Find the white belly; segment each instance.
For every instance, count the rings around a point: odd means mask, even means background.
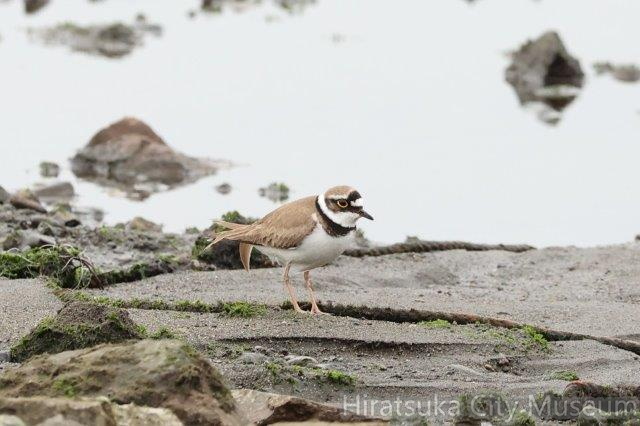
[[[334,260],[348,248],[353,245],[355,232],[351,232],[343,237],[332,237],[325,232],[321,225],[317,225],[313,232],[305,238],[300,246],[292,249],[282,249],[260,246],[254,247],[258,250],[283,265],[290,263],[294,269],[301,271],[305,271],[328,264]]]

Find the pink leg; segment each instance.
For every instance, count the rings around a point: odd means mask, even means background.
[[[296,312],[307,312],[302,310],[299,305],[296,298],[295,292],[291,284],[289,276],[290,264],[286,264],[284,271],[284,275],[283,278],[285,287],[290,297],[293,308]]]
[[[328,314],[326,313],[321,311],[318,306],[315,297],[310,277],[310,271],[305,271],[304,274],[305,283],[308,290],[311,302],[311,313],[314,314]]]

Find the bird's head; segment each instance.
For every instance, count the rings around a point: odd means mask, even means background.
[[[370,220],[374,220],[372,216],[363,209],[363,200],[359,192],[353,188],[348,186],[337,186],[327,190],[324,194],[319,197],[319,202],[323,210],[332,221],[346,227],[353,227],[358,219],[363,217]]]

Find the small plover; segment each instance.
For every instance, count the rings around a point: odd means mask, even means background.
[[[322,313],[317,304],[310,276],[310,270],[326,265],[338,257],[353,243],[357,220],[361,218],[374,219],[364,209],[361,195],[354,188],[347,186],[338,186],[329,189],[322,195],[303,198],[283,205],[252,224],[245,225],[219,221],[215,222],[228,230],[216,234],[211,246],[223,240],[240,241],[239,251],[242,264],[248,272],[251,252],[254,247],[268,257],[284,266],[283,281],[295,311],[304,312],[299,305],[289,277],[290,268],[303,272],[305,283],[310,296],[312,314]]]

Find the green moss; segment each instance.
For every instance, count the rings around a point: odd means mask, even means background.
[[[477,323],[472,325],[463,327],[462,330],[463,334],[476,338],[482,338],[487,336],[495,339],[500,342],[498,346],[507,346],[504,349],[520,350],[526,352],[533,350],[539,350],[545,352],[552,350],[549,343],[544,336],[536,328],[526,325],[519,328],[507,328],[495,327],[481,323]]]
[[[549,343],[547,339],[537,329],[532,326],[528,325],[524,325],[521,329],[529,339],[532,346],[537,346],[544,350],[549,350]]]
[[[327,380],[332,383],[340,385],[349,386],[354,386],[356,382],[356,376],[352,375],[336,370],[329,370],[324,373]]]
[[[533,417],[525,410],[521,410],[514,414],[513,420],[510,423],[511,426],[536,426],[536,423]]]
[[[124,242],[125,238],[124,237],[124,231],[122,228],[116,227],[102,226],[96,230],[98,234],[103,240],[111,242],[120,243]]]
[[[11,348],[10,353],[12,362],[21,362],[38,354],[48,353],[53,354],[65,351],[91,347],[101,343],[116,343],[131,339],[139,339],[145,337],[146,331],[139,328],[131,320],[126,312],[110,307],[106,307],[84,302],[75,301],[65,306],[55,318],[46,317],[27,335]]]
[[[238,317],[247,318],[266,314],[266,307],[263,305],[258,305],[247,302],[233,302],[231,303],[223,303],[222,306],[223,313],[228,316],[234,317]]]
[[[76,386],[71,380],[66,379],[62,378],[64,379],[60,379],[53,381],[52,386],[53,390],[62,395],[66,397],[71,398],[75,397],[78,393]]]
[[[550,377],[555,380],[572,381],[580,380],[576,372],[570,371],[557,371],[553,373],[552,373]]]
[[[443,319],[435,319],[437,320],[427,321],[422,321],[418,323],[421,326],[434,329],[444,329],[451,328],[452,324],[448,321]]]
[[[85,287],[90,284],[92,276],[80,260],[81,252],[77,248],[66,246],[46,246],[30,249],[20,252],[0,252],[0,277],[12,279],[27,278],[35,278],[41,276],[49,276],[57,286],[71,288]]]
[[[176,335],[166,327],[162,327],[157,330],[157,331],[150,335],[149,334],[149,338],[158,340],[163,339],[172,339],[176,338]]]
[[[272,362],[268,362],[264,364],[264,365],[268,372],[275,378],[279,378],[280,373],[282,368],[279,364]]]

